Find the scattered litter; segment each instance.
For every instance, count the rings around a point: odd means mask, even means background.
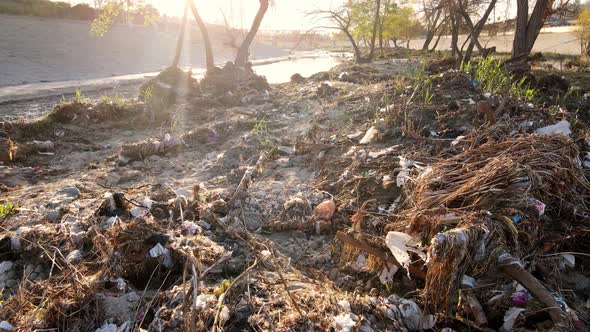
[[[371,126],[367,131],[363,137],[358,143],[364,145],[370,143],[375,137],[378,133],[378,129],[375,126]]]
[[[386,313],[389,318],[402,322],[409,330],[413,331],[428,330],[434,327],[436,323],[436,317],[432,315],[424,315],[422,311],[414,301],[407,299],[402,299],[396,295],[391,295],[386,300],[388,307]]]
[[[159,243],[149,250],[149,255],[154,258],[158,257],[163,256],[163,258],[162,265],[169,269],[173,266],[173,263],[171,255],[169,249],[168,249],[164,247]]]
[[[566,120],[562,120],[555,124],[540,128],[534,131],[535,134],[561,134],[569,137],[570,136],[572,132],[570,128],[570,123]]]
[[[461,141],[465,139],[465,136],[461,135],[459,136],[458,136],[451,142],[451,146],[455,146],[459,144]]]
[[[379,275],[379,279],[381,283],[385,285],[392,282],[395,274],[399,269],[396,265],[391,264],[384,266]]]
[[[411,263],[411,259],[408,252],[412,252],[415,253],[424,259],[426,258],[425,254],[421,250],[416,249],[418,245],[415,239],[410,235],[405,233],[390,231],[387,235],[385,239],[385,243],[392,253],[398,262],[407,270],[409,276],[409,267]]]
[[[316,221],[322,220],[323,221],[329,221],[332,217],[334,215],[336,206],[333,200],[327,200],[314,207],[316,208],[312,211],[311,220]]]
[[[512,295],[512,301],[514,305],[520,306],[524,306],[529,301],[531,297],[528,292],[522,285],[518,284],[515,291]]]
[[[512,329],[517,319],[521,312],[526,311],[523,308],[511,307],[506,312],[504,316],[504,322],[501,328],[500,329],[501,332],[508,332],[512,331]]]
[[[116,324],[112,323],[105,323],[102,327],[97,329],[96,332],[129,332],[130,330],[131,325],[130,321],[127,321],[119,327]]]
[[[356,322],[358,318],[355,314],[351,313],[345,313],[334,317],[334,321],[336,326],[336,331],[341,332],[351,332],[356,325]]]
[[[406,180],[409,175],[410,171],[410,167],[414,165],[414,161],[406,159],[406,158],[400,156],[399,159],[399,163],[402,168],[402,169],[398,174],[396,180],[397,187],[401,187],[405,184]]]
[[[12,331],[14,330],[14,326],[12,326],[9,322],[5,321],[1,321],[0,324],[0,330],[8,331]]]
[[[583,162],[582,164],[584,168],[589,169],[590,169],[590,152],[587,152],[584,157]]]
[[[284,153],[288,155],[292,155],[295,154],[296,150],[294,148],[286,146],[279,146],[278,145],[277,150]]]
[[[546,205],[542,202],[534,198],[529,198],[528,201],[529,204],[533,205],[538,212],[539,216],[541,216],[545,213]]]
[[[476,279],[467,275],[463,275],[462,282],[463,283],[461,283],[464,288],[475,288],[477,284],[477,283]]]
[[[395,146],[394,146],[386,148],[376,151],[370,151],[368,154],[369,158],[370,158],[374,159],[379,157],[388,155],[393,153],[398,147],[397,145]]]
[[[351,306],[349,301],[347,300],[341,300],[337,302],[337,303],[340,309],[344,311],[345,312],[351,312]]]

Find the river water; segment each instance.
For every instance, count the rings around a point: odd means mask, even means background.
[[[139,85],[148,77],[154,76],[158,73],[143,74],[91,80],[84,80],[29,84],[20,86],[14,86],[0,87],[0,119],[12,120],[22,117],[28,118],[41,116],[51,111],[53,107],[63,99],[71,99],[79,88],[83,96],[92,99],[97,99],[103,96],[129,98],[136,97]],[[298,73],[305,77],[321,71],[326,71],[339,64],[343,59],[350,58],[349,54],[344,53],[312,52],[307,52],[288,57],[273,58],[255,61],[253,68],[256,73],[265,77],[269,83],[274,84],[288,82],[293,74]],[[205,71],[201,68],[192,68],[193,76],[198,79],[202,78]]]

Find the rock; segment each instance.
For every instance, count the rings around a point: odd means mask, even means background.
[[[0,274],[3,274],[8,271],[12,269],[14,265],[15,264],[11,261],[5,261],[1,263],[0,264]]]
[[[58,195],[63,195],[74,198],[74,199],[78,198],[81,194],[80,190],[77,187],[73,186],[67,186],[62,188],[55,194]]]
[[[62,211],[60,210],[51,210],[46,212],[45,217],[49,222],[55,222],[60,220],[63,215]]]
[[[18,284],[17,280],[13,279],[10,279],[6,281],[6,287],[9,288],[15,288],[19,285]]]
[[[80,197],[81,193],[79,189],[73,186],[66,186],[57,191],[55,195],[51,199],[46,206],[49,208],[56,208],[70,203],[74,200]]]

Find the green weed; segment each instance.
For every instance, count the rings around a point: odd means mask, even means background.
[[[4,220],[7,217],[11,215],[16,213],[16,209],[17,209],[16,205],[10,202],[5,202],[7,203],[0,204],[0,219]]]

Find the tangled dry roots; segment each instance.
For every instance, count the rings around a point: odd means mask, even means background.
[[[517,257],[538,247],[545,226],[530,200],[534,198],[545,203],[547,207],[545,213],[557,217],[562,222],[580,226],[589,214],[583,198],[590,186],[580,165],[578,148],[570,139],[562,135],[522,135],[497,143],[489,143],[465,151],[451,158],[433,163],[431,168],[414,178],[408,188],[408,208],[401,213],[400,223],[392,223],[392,229],[410,220],[410,232],[422,239],[424,243],[430,242],[428,268],[423,296],[432,311],[452,315],[457,305],[457,295],[464,274],[482,275],[494,268],[499,255],[503,250]],[[527,220],[516,229],[514,222],[505,216],[512,215],[513,211]],[[519,241],[519,231],[526,232],[526,241]],[[564,227],[562,231],[574,232],[572,227]],[[448,213],[456,217],[449,221]]]
[[[588,212],[582,193],[590,188],[590,184],[585,177],[579,163],[579,151],[574,142],[562,135],[523,135],[497,143],[488,143],[476,148],[468,150],[453,157],[433,164],[431,168],[416,178],[408,187],[408,195],[411,207],[406,214],[422,214],[443,209],[457,209],[463,211],[473,211],[482,210],[495,211],[507,207],[523,207],[527,205],[527,198],[533,197],[542,201],[553,211],[573,217],[586,217]]]

